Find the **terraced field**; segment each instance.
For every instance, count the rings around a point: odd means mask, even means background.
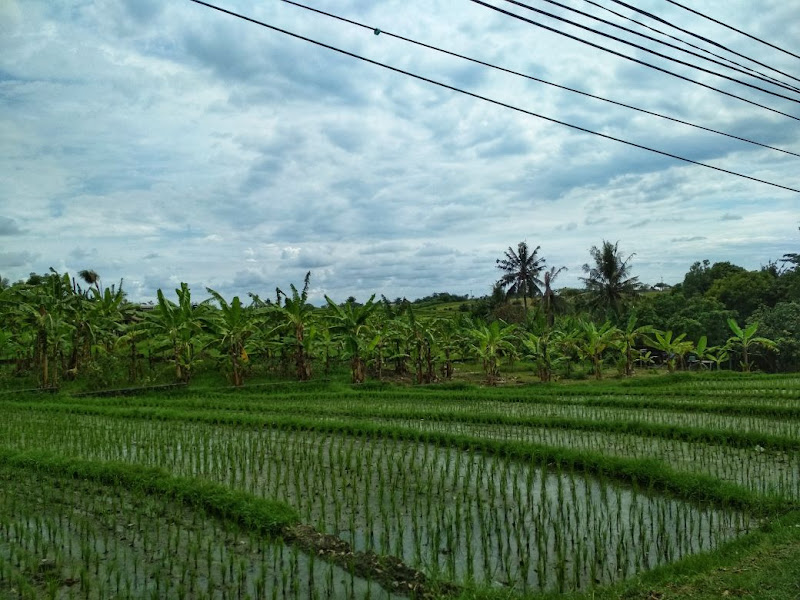
[[[555,592],[615,597],[625,588],[644,595],[669,583],[681,569],[710,570],[735,548],[744,548],[797,518],[800,499],[800,377],[704,376],[491,389],[464,386],[394,387],[320,383],[108,397],[5,395],[0,398],[0,597],[105,598],[263,598],[526,597]]]

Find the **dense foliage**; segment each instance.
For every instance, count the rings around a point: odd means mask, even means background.
[[[628,376],[637,368],[663,364],[670,370],[701,368],[779,371],[800,371],[800,269],[793,254],[753,272],[729,263],[696,262],[678,285],[646,289],[631,273],[631,256],[624,258],[617,245],[606,241],[591,250],[593,263],[585,265],[585,290],[555,290],[552,285],[561,270],[550,266],[523,242],[515,250],[510,247],[498,265],[504,274],[490,297],[474,300],[441,292],[416,302],[371,298],[362,305],[352,298],[340,305],[329,298],[322,309],[308,304],[309,272],[301,289],[278,290],[275,300],[263,300],[252,292],[247,303],[236,297],[229,301],[213,289],[199,302],[185,283],[175,290],[174,300],[161,289],[155,305],[137,305],[127,302],[122,283],[103,289],[97,272],[82,270],[78,279],[52,271],[0,289],[0,356],[6,364],[3,373],[45,388],[57,387],[67,380],[80,380],[89,388],[190,381],[197,371],[217,370],[238,387],[255,374],[307,380],[341,364],[349,364],[353,382],[390,378],[422,383],[452,378],[459,362],[478,360],[490,385],[501,381],[504,364],[527,363],[541,381],[590,374],[599,379],[611,369]]]

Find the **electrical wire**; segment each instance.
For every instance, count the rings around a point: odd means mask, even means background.
[[[670,34],[664,31],[655,28],[643,22],[613,10],[593,0],[583,0],[584,2],[616,16],[622,19],[629,21],[649,30],[673,40],[732,64],[738,67],[757,73],[774,81],[789,85],[767,74],[756,70],[746,65],[742,64],[720,54],[715,53],[708,49],[692,43],[686,40]],[[800,81],[800,79],[787,74],[791,78]],[[800,88],[793,88],[799,91]]]
[[[445,83],[368,58],[360,55],[296,33],[281,28],[212,4],[201,0],[188,0],[194,3],[269,29],[312,44],[403,75],[452,91],[524,114],[538,118],[573,129],[681,161],[785,190],[800,193],[800,189],[790,187],[701,162],[605,134],[549,117]],[[380,30],[376,28],[375,32],[379,34]]]
[[[618,42],[659,57],[700,71],[780,98],[794,102],[800,103],[800,99],[784,95],[741,80],[670,56],[621,38],[601,31],[534,7],[517,0],[504,0],[505,2],[585,30],[589,32]],[[494,9],[519,19],[529,21],[520,16],[490,4],[473,0],[477,3]]]
[[[718,20],[704,14],[698,11],[683,5],[673,0],[665,0],[668,2],[683,9],[736,32],[761,43],[771,47],[779,51],[794,57],[800,59],[800,55],[795,54],[780,47],[743,31]]]
[[[540,0],[558,7],[604,24],[667,47],[690,55],[695,57],[760,80],[771,85],[774,85],[793,92],[800,91],[794,87],[772,79],[763,76],[759,73],[746,70],[703,55],[676,45],[618,24],[608,20],[564,4],[555,0]],[[508,2],[519,5],[534,11],[550,16],[550,13],[544,12],[511,0],[505,0]],[[570,24],[574,24],[572,21],[566,20]]]
[[[787,117],[800,122],[798,117],[748,99],[668,70],[605,47],[530,19],[487,3],[481,0],[468,0],[475,3],[525,22],[590,46],[603,51],[620,57],[686,81],[717,92],[744,102]]]
[[[552,82],[478,59],[422,42],[381,29],[380,34],[447,55],[461,59],[506,73],[597,100],[698,129],[790,155],[800,157],[800,154],[739,136],[700,125],[645,109],[599,96],[580,90]],[[284,3],[371,31],[375,31],[375,27],[291,0],[279,0]]]
[[[792,79],[798,79],[789,74],[751,58],[715,41],[680,27],[654,14],[631,5],[621,0],[610,0],[610,1],[636,12],[689,35],[735,55],[740,57]]]

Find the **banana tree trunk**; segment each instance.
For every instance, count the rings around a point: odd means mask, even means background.
[[[42,329],[38,333],[38,351],[40,360],[42,388],[47,388],[49,385],[49,362],[48,347],[47,332]]]
[[[357,384],[362,384],[365,380],[365,364],[362,358],[356,353],[351,360],[352,383]]]

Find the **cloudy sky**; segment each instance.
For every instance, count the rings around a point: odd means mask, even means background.
[[[505,248],[526,239],[551,265],[569,267],[557,283],[576,286],[590,248],[607,238],[634,256],[634,271],[645,283],[678,282],[695,259],[728,260],[753,269],[799,247],[800,195],[608,141],[397,74],[183,0],[0,0],[0,275],[15,281],[33,271],[95,269],[107,285],[123,278],[131,299],[146,300],[185,281],[203,298],[208,285],[229,296],[251,292],[267,295],[312,271],[313,300],[380,294],[413,298],[439,291],[485,295],[499,275],[494,264]],[[307,0],[310,5],[398,34],[558,83],[800,153],[800,123],[589,47],[465,0]],[[664,121],[426,50],[274,0],[219,0],[219,5],[294,32],[534,112],[702,162],[800,189],[800,158]],[[800,6],[781,0],[705,0],[693,7],[800,54]],[[661,0],[637,0],[636,5],[800,78],[800,61],[704,20]],[[800,116],[800,105],[656,58],[497,0],[489,2],[788,113]],[[578,0],[561,1],[599,15],[599,9]],[[567,14],[539,0],[528,0],[535,7]],[[634,14],[608,0],[597,1],[629,15]]]

